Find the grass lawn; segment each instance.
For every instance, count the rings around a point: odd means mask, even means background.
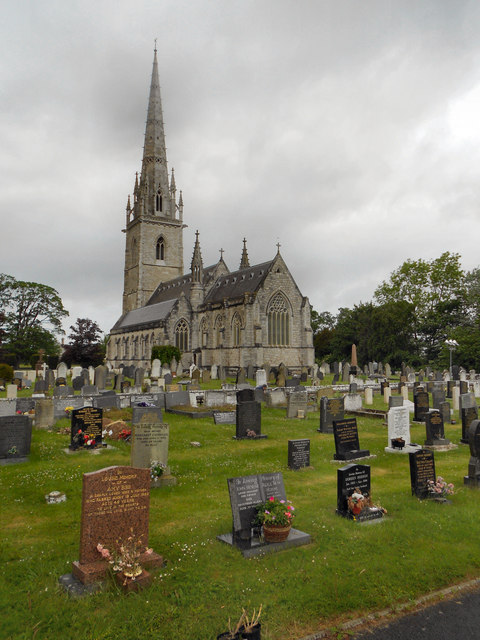
[[[122,595],[111,581],[105,591],[80,600],[71,599],[58,587],[58,576],[70,572],[71,562],[79,556],[82,473],[114,465],[129,465],[130,445],[121,441],[96,456],[86,451],[66,455],[69,437],[56,431],[69,423],[62,419],[52,432],[34,430],[30,460],[26,463],[0,467],[2,542],[0,554],[0,637],[11,640],[47,640],[74,638],[89,640],[181,639],[210,640],[227,628],[228,619],[237,620],[243,607],[250,611],[262,605],[262,638],[269,640],[297,639],[322,628],[334,628],[342,621],[410,599],[453,583],[480,576],[480,491],[463,487],[463,477],[468,471],[469,449],[465,446],[435,455],[437,473],[456,485],[451,506],[421,500],[411,497],[408,456],[384,453],[388,431],[378,418],[358,418],[360,445],[378,457],[370,460],[373,499],[389,511],[382,524],[361,525],[336,516],[336,465],[331,462],[334,450],[333,435],[318,433],[319,412],[300,420],[286,420],[284,409],[262,409],[262,431],[269,439],[252,441],[233,441],[234,425],[214,425],[212,418],[196,420],[166,413],[164,420],[170,424],[170,465],[179,485],[151,490],[150,545],[168,560],[166,567],[155,571],[152,587],[138,594]],[[226,481],[228,477],[282,471],[288,499],[294,503],[298,514],[294,526],[312,535],[313,544],[275,554],[247,560],[236,550],[215,540],[217,535],[231,530],[231,512]],[[311,438],[311,468],[295,472],[287,469],[287,439]],[[47,505],[43,496],[54,489],[67,493],[66,503]],[[461,422],[445,426],[446,437],[457,444],[461,436]],[[412,441],[423,443],[426,431],[423,425],[411,425]],[[376,396],[375,408],[386,408],[381,398]],[[192,440],[202,443],[200,448],[191,446]]]

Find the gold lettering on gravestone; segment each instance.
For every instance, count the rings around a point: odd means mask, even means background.
[[[351,443],[355,445],[357,444],[358,436],[358,432],[357,428],[356,423],[349,423],[337,426],[337,435],[342,445],[347,445]]]
[[[435,480],[434,475],[434,471],[433,456],[428,453],[423,453],[416,456],[417,478],[417,484],[421,488],[426,487],[428,480]]]

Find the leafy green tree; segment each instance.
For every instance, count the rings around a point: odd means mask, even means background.
[[[151,362],[155,359],[159,359],[162,365],[165,364],[170,365],[170,364],[174,357],[178,363],[181,358],[181,354],[180,350],[176,347],[171,345],[156,345],[152,347]]]
[[[331,351],[331,342],[334,334],[334,330],[336,319],[329,311],[319,313],[312,308],[311,311],[311,325],[313,333],[313,343],[315,351],[315,358],[319,360],[328,359]]]
[[[68,366],[75,364],[85,367],[92,366],[97,366],[103,362],[105,350],[104,343],[102,339],[102,333],[97,323],[87,318],[77,318],[75,325],[70,326],[69,342],[66,346],[63,353],[62,358]]]
[[[415,352],[430,359],[435,358],[438,354],[442,344],[452,328],[459,320],[465,305],[465,274],[460,264],[460,254],[445,252],[438,258],[428,261],[422,259],[406,261],[390,275],[389,281],[385,281],[375,290],[375,300],[381,304],[403,301],[412,305],[413,315],[412,331]]]
[[[28,362],[35,352],[43,348],[47,355],[54,355],[60,350],[54,335],[64,333],[61,326],[62,319],[68,315],[56,290],[49,286],[38,283],[17,280],[6,274],[0,274],[0,305],[4,314],[3,330],[5,331],[4,342],[4,351],[13,354],[16,366],[21,361]]]

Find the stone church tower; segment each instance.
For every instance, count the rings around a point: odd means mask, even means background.
[[[126,210],[126,239],[123,300],[123,313],[144,306],[159,284],[183,275],[183,201],[181,191],[177,204],[176,197],[176,188],[173,168],[169,182],[157,58],[157,50],[155,49],[150,89],[141,174],[136,176],[132,204],[129,195]]]

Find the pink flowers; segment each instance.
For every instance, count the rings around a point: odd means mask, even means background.
[[[275,499],[272,495],[269,499],[270,502],[274,502]]]

